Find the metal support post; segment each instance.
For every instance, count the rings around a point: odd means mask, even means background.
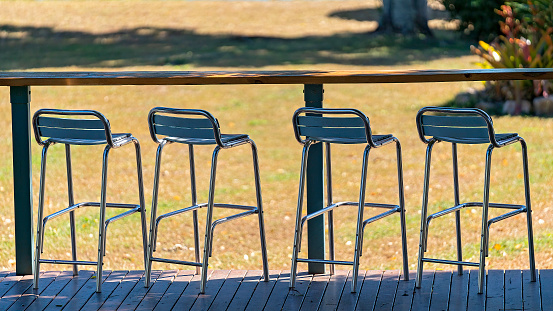
[[[28,275],[32,274],[33,243],[32,190],[32,174],[31,151],[30,138],[31,138],[30,115],[30,86],[10,86],[10,98],[12,113],[12,130],[14,199],[15,235],[16,275]]]
[[[323,159],[323,145],[320,143],[311,146],[308,156],[306,179],[307,183],[306,188],[307,213],[309,214],[318,211],[324,207]],[[324,221],[323,217],[317,217],[308,221],[307,225],[308,241],[308,259],[325,259],[325,234]],[[322,108],[323,104],[323,84],[304,84],[304,98],[306,107]],[[308,273],[317,274],[325,273],[325,266],[321,263],[308,263]]]

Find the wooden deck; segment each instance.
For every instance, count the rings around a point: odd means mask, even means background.
[[[81,271],[78,277],[73,277],[71,272],[48,271],[42,273],[39,290],[32,290],[32,276],[16,276],[14,272],[0,272],[0,310],[198,310],[544,310],[553,310],[553,270],[539,270],[538,282],[530,283],[528,271],[512,270],[488,270],[488,285],[485,294],[477,295],[477,270],[471,270],[460,276],[450,271],[426,271],[421,289],[414,289],[414,271],[409,282],[402,281],[398,271],[362,271],[359,280],[359,292],[355,294],[350,293],[350,271],[338,271],[334,276],[299,274],[296,290],[288,290],[289,271],[271,271],[271,281],[261,282],[261,271],[250,270],[212,271],[205,295],[199,295],[199,277],[189,270],[154,271],[152,286],[147,290],[143,285],[143,271],[104,271],[103,293],[95,294],[95,277],[93,271]]]

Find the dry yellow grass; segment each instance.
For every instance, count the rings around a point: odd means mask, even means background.
[[[302,85],[254,85],[240,86],[33,87],[32,112],[43,107],[97,109],[109,118],[115,132],[132,132],[142,144],[147,208],[149,213],[156,146],[149,137],[146,120],[147,111],[156,106],[199,108],[208,110],[219,118],[223,132],[250,134],[259,147],[270,266],[274,269],[289,269],[296,203],[301,147],[294,139],[290,119],[294,110],[303,105]],[[56,32],[75,31],[93,36],[144,27],[184,29],[210,37],[225,36],[272,36],[280,38],[333,37],[339,34],[360,34],[374,29],[375,22],[331,17],[331,12],[369,8],[365,1],[172,2],[124,1],[98,3],[85,1],[71,2],[66,1],[26,2],[0,2],[0,26],[47,27]],[[425,146],[417,138],[414,117],[419,108],[428,105],[440,105],[465,89],[479,83],[436,83],[432,84],[344,85],[325,85],[325,107],[357,107],[369,116],[375,133],[394,133],[401,141],[403,147],[410,269],[414,269],[417,253]],[[551,205],[550,183],[553,154],[553,120],[521,117],[496,117],[498,131],[517,131],[526,139],[530,148],[530,167],[538,268],[552,268]],[[217,269],[261,269],[256,219],[249,217],[217,228],[211,267]],[[0,155],[0,192],[1,238],[0,267],[14,270],[13,217],[9,96],[7,87],[0,95],[0,125],[6,130],[0,137],[6,151]],[[247,147],[221,152],[216,199],[220,201],[254,203],[250,158]],[[398,217],[394,216],[367,227],[362,269],[399,269],[401,265]],[[491,228],[491,245],[497,245],[490,253],[489,268],[526,268],[527,262],[524,218],[518,215]],[[160,213],[189,205],[187,148],[173,145],[165,150],[160,196]],[[110,225],[105,269],[141,269],[142,263],[138,215]],[[518,148],[512,146],[494,152],[492,201],[522,202],[522,184]],[[397,201],[394,149],[390,147],[373,151],[369,166],[372,174],[367,189],[367,200],[393,203]],[[137,192],[132,147],[112,151],[110,167],[108,198],[112,201],[136,202]],[[74,149],[75,188],[77,201],[99,200],[101,148],[78,148]],[[335,152],[335,200],[357,200],[362,149],[338,147]],[[192,259],[191,214],[167,220],[160,231],[158,255],[187,260]],[[460,173],[462,201],[481,200],[485,146],[460,148]],[[435,148],[430,197],[433,211],[453,204],[449,147],[440,145]],[[468,55],[452,57],[440,55],[430,58],[384,55],[401,61],[387,62],[385,69],[419,68],[423,69],[472,68],[476,58]],[[63,147],[51,149],[47,185],[47,213],[66,206]],[[180,66],[156,66],[156,62],[122,68],[111,62],[94,62],[90,65],[61,67],[44,65],[39,70],[113,70],[234,69],[215,62]],[[93,208],[78,211],[78,250],[80,258],[94,260],[96,255],[97,213]],[[61,218],[52,221],[47,230],[44,258],[53,257],[69,258],[70,249],[68,223]],[[429,245],[433,254],[454,257],[453,216],[432,222]],[[355,210],[337,214],[336,237],[337,258],[347,260],[353,255]],[[480,226],[480,210],[463,212],[465,254],[467,260],[476,260]],[[266,61],[261,69],[384,69],[353,62],[330,61],[306,65]],[[206,201],[211,149],[206,147],[197,149],[199,201]],[[40,149],[33,141],[33,177],[36,206],[37,198]],[[355,53],[328,51],[347,59]],[[43,265],[43,269],[64,269],[68,267]],[[154,268],[178,268],[170,265],[155,264]],[[15,33],[4,30],[11,36],[25,36],[25,32]],[[205,214],[200,212],[203,227]]]

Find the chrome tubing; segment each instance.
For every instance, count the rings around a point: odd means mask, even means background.
[[[397,168],[398,172],[398,190],[400,213],[400,224],[402,244],[402,254],[403,274],[403,278],[405,281],[409,281],[408,251],[407,247],[406,226],[405,208],[404,191],[403,176],[402,157],[401,145],[398,139],[395,137],[396,147]]]
[[[41,161],[40,179],[38,209],[37,225],[36,248],[35,246],[34,269],[33,288],[38,289],[40,266],[40,257],[42,249],[43,237],[43,214],[45,185],[46,169],[47,152],[50,145],[48,142],[43,145]]]
[[[327,206],[333,205],[332,185],[332,181],[331,148],[330,143],[325,143],[326,151],[326,169],[327,191]],[[333,211],[331,209],[327,215],[328,228],[329,232],[329,259],[333,262],[335,259],[334,230]],[[330,268],[330,275],[335,275],[335,265],[331,263]]]
[[[217,160],[219,152],[222,148],[218,146],[214,148],[212,158],[210,180],[208,201],[207,210],[206,223],[206,227],[203,258],[202,262],[201,275],[200,294],[205,294],[205,291],[207,279],[207,274],[209,259],[209,255],[211,252],[212,239],[211,230],[212,217],[214,205],[214,196],[216,176],[216,172]]]
[[[356,232],[356,236],[354,256],[353,265],[353,274],[351,290],[352,294],[356,292],[359,267],[360,248],[362,248],[363,236],[363,217],[365,196],[366,188],[367,170],[369,154],[371,148],[370,145],[367,145],[364,150],[362,168],[361,181],[359,193],[359,204],[357,221]]]
[[[452,157],[453,173],[454,193],[454,197],[456,207],[460,204],[460,193],[459,189],[458,168],[458,161],[457,144],[452,142]],[[457,261],[462,262],[462,245],[461,226],[460,209],[455,212],[456,235],[457,257]],[[459,264],[458,269],[458,275],[463,275],[463,267]]]
[[[482,226],[480,252],[480,257],[478,279],[478,294],[482,294],[484,289],[485,277],[485,266],[488,244],[488,213],[490,182],[491,162],[491,158],[494,147],[491,143],[487,150],[486,155],[485,175],[484,184],[483,204],[482,213]]]
[[[308,152],[312,143],[310,140],[304,146],[302,154],[302,161],[300,171],[300,175],[298,195],[297,206],[296,219],[294,239],[293,246],[292,258],[290,279],[290,283],[289,288],[294,288],[296,279],[297,269],[298,248],[301,243],[301,219],[304,193],[305,189],[305,177],[308,156]]]
[[[265,282],[269,282],[269,271],[267,251],[266,236],[265,231],[263,209],[261,187],[260,177],[259,162],[257,147],[252,139],[248,139],[248,143],[250,144],[252,152],[252,158],[254,170],[254,177],[256,192],[256,197],[258,218],[258,222],[260,234],[260,243],[262,255],[263,273],[263,278]]]
[[[420,234],[419,249],[417,271],[415,285],[416,288],[420,288],[422,280],[423,264],[424,251],[426,243],[427,231],[426,223],[428,202],[429,186],[430,171],[431,161],[431,152],[436,140],[429,140],[426,152],[425,169],[423,188],[423,193],[421,213],[421,221]]]
[[[74,198],[73,185],[72,174],[71,153],[69,144],[65,144],[66,160],[67,173],[68,193],[68,202],[69,206],[74,206]],[[71,241],[72,257],[72,261],[77,261],[76,239],[75,220],[75,215],[74,211],[71,211],[69,217],[70,215],[70,223]],[[73,267],[73,275],[76,276],[78,275],[78,265],[74,264]]]
[[[197,199],[196,180],[195,167],[194,148],[192,144],[189,145],[189,160],[190,172],[191,186],[190,184],[192,206],[197,205]],[[198,214],[197,210],[193,210],[193,223],[194,241],[194,245],[195,261],[200,263],[200,250],[199,233]],[[200,267],[196,265],[196,274],[200,274]]]
[[[111,148],[108,144],[104,150],[103,156],[102,175],[101,189],[100,208],[99,230],[98,253],[98,261],[96,279],[96,292],[99,293],[101,292],[102,279],[103,263],[105,240],[105,223],[106,201],[107,176],[108,166],[108,158]]]
[[[142,236],[143,252],[144,266],[146,270],[148,263],[148,238],[146,218],[146,211],[144,193],[144,187],[142,167],[141,151],[139,142],[136,138],[132,137],[133,142],[135,147],[136,158],[137,172],[137,178],[138,186],[141,222]],[[146,286],[146,279],[145,284]]]

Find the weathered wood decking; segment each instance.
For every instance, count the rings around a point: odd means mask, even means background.
[[[250,270],[212,271],[205,295],[199,295],[199,277],[189,270],[154,271],[152,285],[149,289],[143,287],[143,271],[106,271],[104,275],[103,292],[99,294],[95,293],[95,277],[93,271],[83,271],[75,278],[70,271],[59,272],[51,271],[42,273],[39,290],[32,290],[32,276],[17,276],[12,272],[0,272],[0,310],[190,310],[490,310],[553,310],[553,270],[540,270],[537,283],[530,282],[528,271],[512,270],[488,270],[488,284],[485,294],[477,294],[477,270],[471,270],[460,276],[450,271],[426,271],[421,289],[414,289],[414,272],[411,273],[411,280],[407,282],[402,281],[398,271],[361,271],[357,295],[350,293],[350,271],[338,271],[334,276],[299,274],[296,290],[288,290],[289,271],[271,271],[271,281],[261,282],[261,271]]]

